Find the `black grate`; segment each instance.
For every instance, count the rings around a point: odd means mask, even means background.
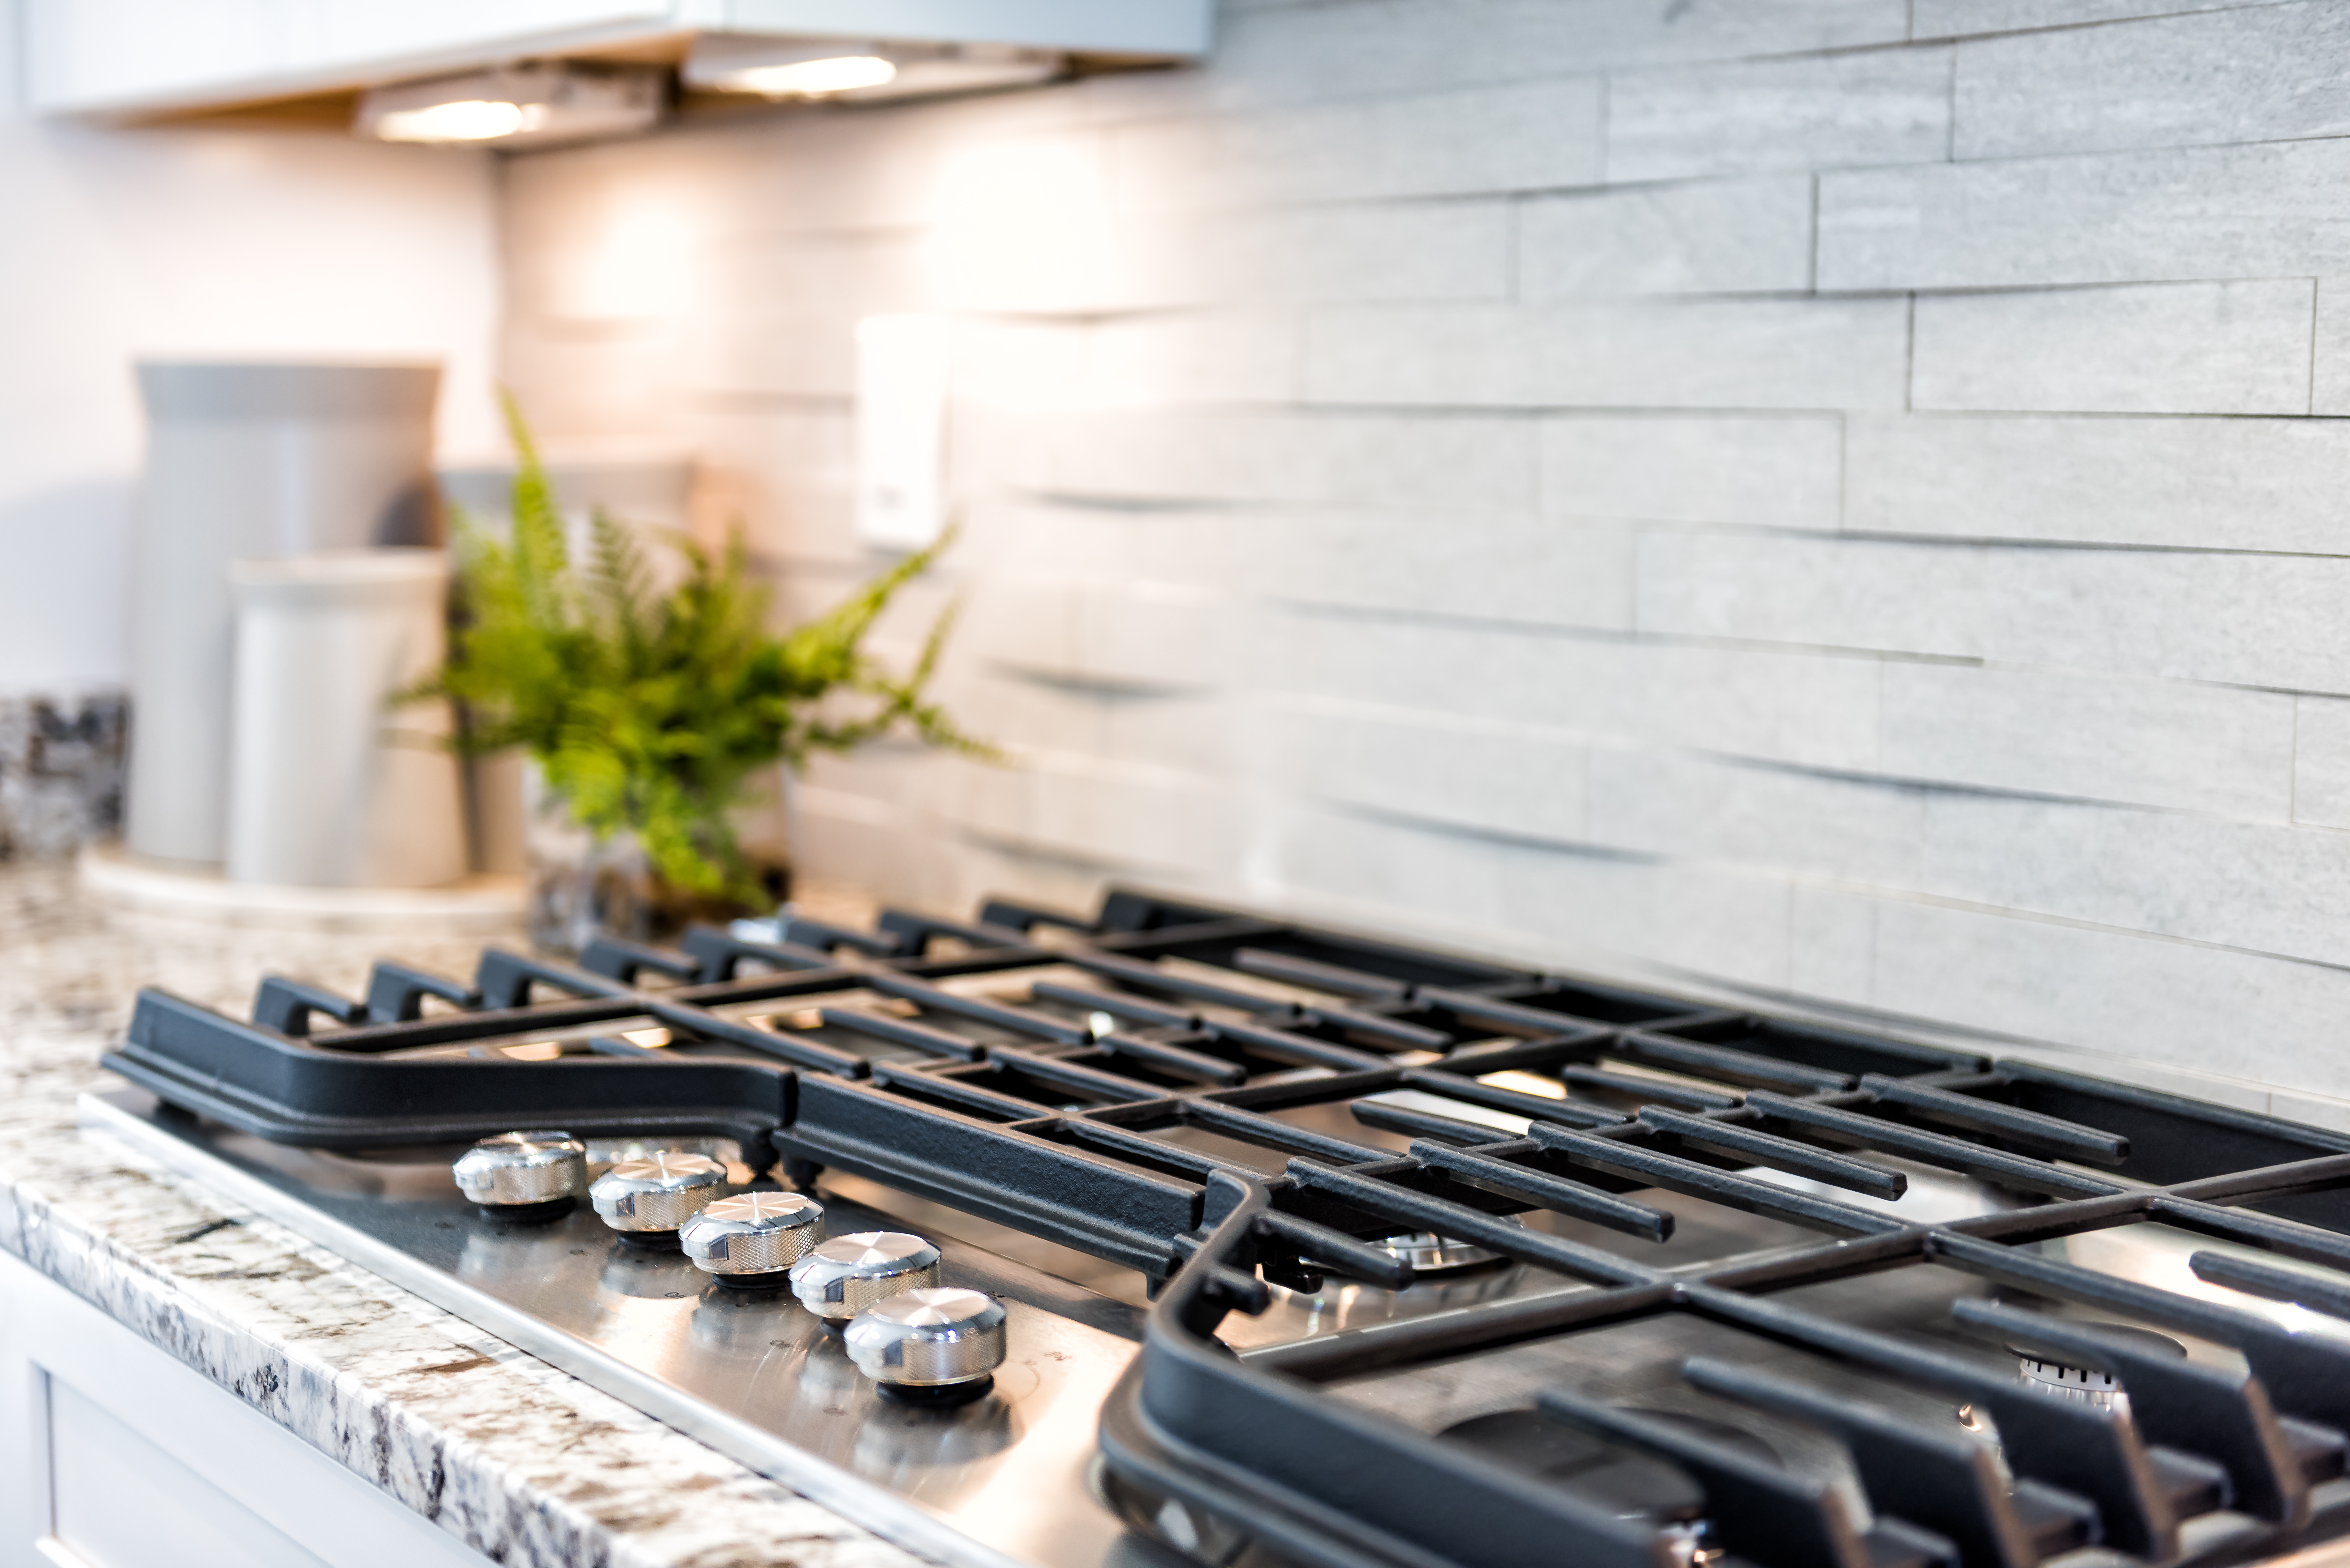
[[[1142,1271],[1159,1293],[1142,1355],[1105,1415],[1102,1443],[1137,1522],[1200,1552],[1238,1533],[1298,1563],[1482,1566],[1683,1562],[1722,1551],[1757,1564],[2033,1564],[2089,1545],[2159,1562],[2250,1561],[2340,1523],[2326,1511],[2350,1427],[2350,1336],[2284,1321],[2261,1303],[2350,1319],[2350,1137],[2021,1064],[1724,1011],[1128,892],[1090,920],[992,903],[970,924],[890,914],[877,933],[793,920],[779,943],[699,929],[676,950],[599,941],[576,967],[491,950],[470,984],[379,965],[363,1002],[276,979],[244,1023],[153,991],[108,1064],[166,1101],[270,1139],[339,1148],[421,1144],[564,1125],[585,1137],[721,1135],[811,1182],[840,1168]],[[1228,1315],[1328,1281],[1408,1293],[1415,1273],[1389,1239],[1419,1231],[1497,1253],[1513,1289],[1232,1354]],[[1528,1459],[1527,1441],[1662,1461],[1695,1484],[1700,1524],[1622,1515]],[[1474,1364],[1530,1369],[1475,1438],[1429,1430],[1383,1404],[1381,1380]],[[2204,1238],[2163,1282],[2082,1262],[2065,1242],[2134,1226]],[[1804,1434],[1816,1462],[1784,1466],[1672,1416],[1695,1409]],[[2108,1375],[2126,1402],[2022,1380],[2002,1349]],[[1697,1347],[1624,1395],[1610,1345]],[[1922,1179],[1982,1199],[1940,1215],[1906,1200]]]

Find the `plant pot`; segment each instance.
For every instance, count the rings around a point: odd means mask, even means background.
[[[733,919],[771,915],[789,895],[789,867],[754,857],[765,896],[755,904],[680,888],[656,872],[634,834],[623,831],[599,839],[573,818],[562,801],[535,788],[527,817],[526,851],[530,886],[528,932],[534,947],[576,956],[599,933],[653,943],[671,943],[694,923],[725,924]]]

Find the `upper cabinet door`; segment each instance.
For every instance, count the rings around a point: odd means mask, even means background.
[[[279,3],[272,0],[26,0],[22,10],[27,84],[32,105],[39,109],[68,109],[161,93],[187,83],[265,75],[277,60]]]
[[[560,51],[679,26],[683,0],[25,0],[29,92],[36,109],[68,113],[137,112],[312,92],[466,67],[519,54]]]
[[[423,58],[463,67],[506,57],[513,48],[556,49],[589,46],[613,34],[627,36],[662,29],[681,8],[676,0],[274,0],[285,15],[289,67],[294,69],[350,72],[374,79],[374,72]]]

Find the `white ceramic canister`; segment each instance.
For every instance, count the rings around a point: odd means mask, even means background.
[[[390,708],[387,699],[437,669],[445,649],[449,566],[443,551],[388,548],[234,563],[229,574],[235,604],[234,669],[226,861],[231,881],[316,887],[421,888],[455,882],[466,874],[468,857],[459,770],[454,757],[438,745],[451,723],[445,702]]]
[[[231,560],[439,542],[429,460],[440,370],[436,365],[145,362],[137,368],[149,435],[132,551],[132,708],[126,836],[130,849],[146,857],[204,863],[224,857],[233,605],[227,575]]]

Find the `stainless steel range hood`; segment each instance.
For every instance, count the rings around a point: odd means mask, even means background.
[[[1196,58],[1207,47],[1212,0],[418,0],[394,6],[366,0],[313,0],[289,5],[244,0],[29,0],[26,6],[26,83],[38,111],[117,124],[245,119],[348,127],[368,91],[491,76],[527,64],[540,73],[569,69],[583,80],[680,69],[686,95],[734,93],[744,97],[900,97],[1037,80],[1073,66],[1141,65]]]

